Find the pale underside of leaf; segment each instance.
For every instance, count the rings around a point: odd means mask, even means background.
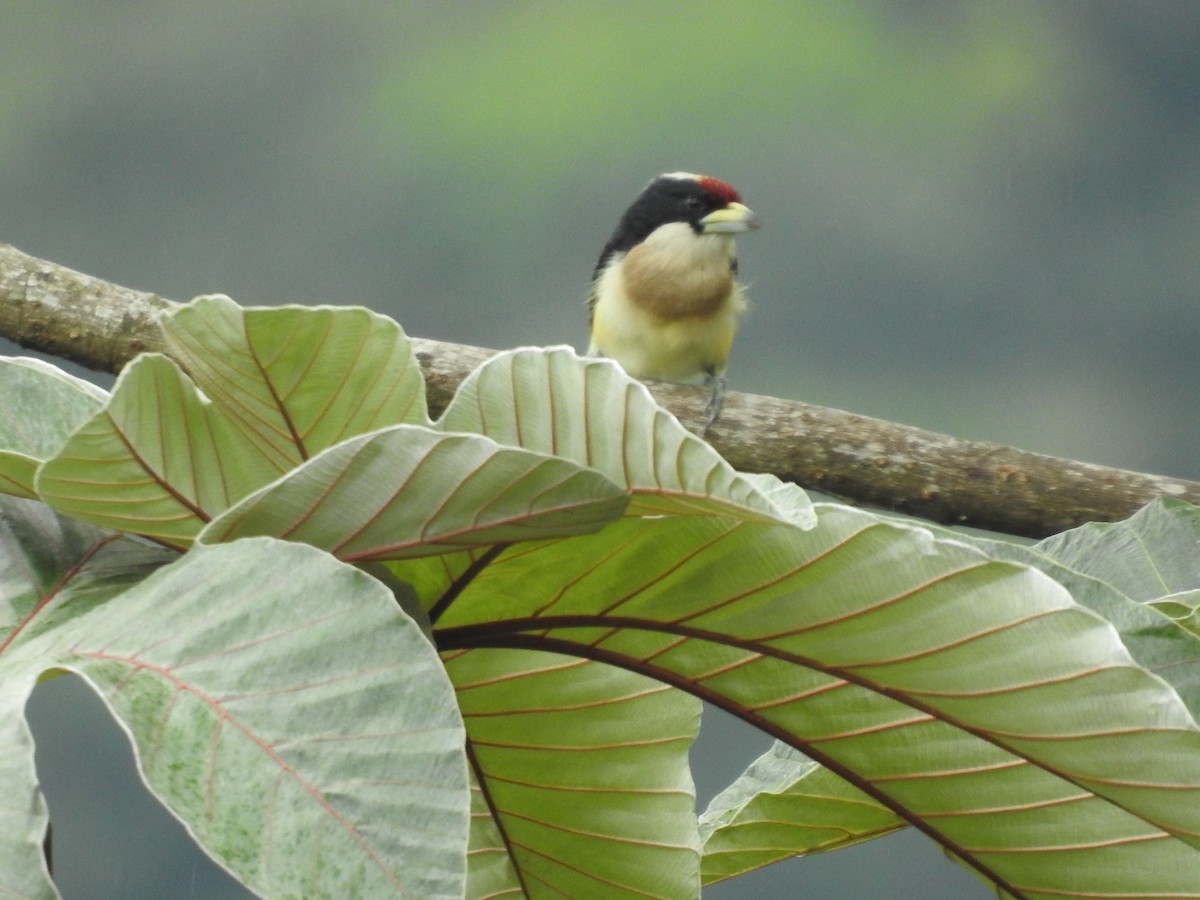
[[[399,425],[348,440],[316,457],[222,515],[203,532],[201,539],[210,543],[254,535],[272,535],[321,547],[343,559],[356,562],[438,554],[464,548],[593,532],[619,516],[629,501],[626,494],[600,474],[564,460],[501,445],[481,435],[447,435],[416,426]]]
[[[16,671],[0,657],[3,689],[0,693],[0,786],[4,799],[0,804],[0,896],[47,899],[58,896],[50,877],[42,845],[49,822],[47,809],[41,793],[35,789],[37,774],[35,770],[33,740],[24,716],[24,707],[36,679],[36,671]]]
[[[1195,637],[1200,638],[1200,590],[1190,590],[1167,595],[1158,600],[1151,601],[1151,605],[1164,615],[1168,616],[1179,626]]]
[[[784,517],[804,527],[812,523],[811,506],[803,492],[796,489],[786,513],[774,505],[751,480],[734,471],[709,445],[687,431],[671,414],[658,406],[644,386],[631,378],[611,360],[579,358],[568,348],[510,350],[486,361],[464,381],[437,425],[445,430],[479,432],[500,442],[566,458],[599,471],[635,494],[629,515],[696,513],[707,516],[715,512],[753,517]]]
[[[157,354],[145,354],[125,368],[108,403],[72,434],[58,454],[41,466],[35,483],[39,496],[57,510],[96,525],[146,535],[173,547],[186,547],[205,523],[236,500],[280,474],[279,470],[233,430],[219,410],[200,394],[173,362]]]
[[[1046,539],[1036,546],[1040,552],[1069,568],[1080,571],[1111,585],[1133,600],[1146,602],[1180,591],[1200,588],[1200,568],[1196,564],[1197,549],[1200,545],[1200,508],[1184,502],[1164,499],[1153,502],[1129,519],[1114,523],[1092,523]]]
[[[34,765],[34,747],[24,713],[33,685],[55,658],[44,651],[58,629],[93,603],[102,602],[137,583],[175,555],[159,548],[142,545],[56,515],[42,503],[0,496],[0,724],[4,733],[0,738],[0,828],[0,896],[51,898],[58,896],[48,872],[42,845],[49,821]]]
[[[18,649],[20,660],[77,672],[92,683],[134,740],[139,767],[151,788],[215,859],[262,896],[400,896],[424,898],[461,896],[469,801],[462,726],[449,683],[433,648],[378,582],[312,548],[260,538],[212,548],[200,547],[118,596],[85,600],[83,610]],[[68,585],[46,612],[81,604]]]
[[[162,326],[168,352],[184,367],[204,393],[218,403],[241,434],[284,471],[348,437],[396,424],[428,424],[423,379],[407,337],[395,321],[361,307],[302,307],[242,308],[225,296],[202,296],[163,319]]]
[[[27,498],[35,498],[34,480],[38,464],[57,453],[71,432],[95,412],[108,396],[103,390],[38,359],[0,357],[0,398],[4,399],[0,418],[0,492]]]

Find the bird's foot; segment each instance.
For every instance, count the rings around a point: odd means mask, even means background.
[[[726,377],[714,375],[705,380],[711,387],[711,393],[705,409],[705,422],[701,434],[703,438],[718,418],[722,409],[727,383]]]

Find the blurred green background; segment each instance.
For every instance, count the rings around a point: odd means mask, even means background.
[[[219,290],[246,304],[308,303],[363,304],[396,317],[411,334],[499,348],[525,344],[586,344],[583,302],[595,257],[625,206],[655,173],[686,168],[730,180],[768,226],[739,242],[752,305],[730,360],[732,387],[825,404],[956,434],[1119,466],[1200,479],[1200,417],[1196,413],[1200,295],[1200,5],[1193,0],[1007,0],[841,0],[837,2],[446,3],[0,2],[0,241],[91,274],[177,299]],[[919,836],[883,840],[871,854],[792,862],[711,897],[986,896],[962,871],[917,855]],[[185,866],[157,889],[133,881],[148,865],[120,861],[68,879],[67,866],[90,846],[109,862],[119,852],[64,825],[63,892],[69,897],[236,896]],[[30,713],[49,745],[69,744],[63,722],[87,718],[58,687],[63,707],[36,696]],[[718,733],[704,744],[718,775],[699,775],[704,797],[747,759]],[[111,797],[99,817],[111,833],[122,825]]]

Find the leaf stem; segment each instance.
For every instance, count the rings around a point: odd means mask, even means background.
[[[474,560],[460,576],[456,578],[446,591],[430,609],[428,617],[435,626],[441,616],[458,597],[482,571],[496,559],[510,545],[507,543],[499,543],[492,546],[480,556]]]

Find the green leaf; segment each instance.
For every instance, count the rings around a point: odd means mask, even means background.
[[[72,434],[60,452],[41,466],[35,484],[39,497],[59,511],[99,526],[143,534],[173,547],[185,547],[211,518],[254,489],[282,473],[232,427],[226,417],[201,394],[172,361],[158,354],[143,354],[123,370],[106,405]]]
[[[36,681],[36,672],[26,672],[6,677],[0,695],[0,774],[0,789],[4,790],[3,814],[0,818],[0,895],[25,898],[58,898],[46,864],[42,844],[49,821],[45,802],[40,792],[36,790],[37,776],[34,766],[33,740],[23,714],[25,703]]]
[[[891,833],[908,825],[895,813],[843,779],[784,744],[778,743],[757,759],[735,783],[712,799],[699,824],[704,844],[702,871],[705,885],[793,856],[836,849]]]
[[[352,435],[404,421],[427,422],[423,380],[409,341],[394,321],[360,308],[285,308],[244,310],[223,296],[200,298],[164,319],[163,330],[170,352],[185,364],[196,383],[163,356],[142,355],[123,372],[106,407],[81,427],[55,457],[44,465],[34,484],[40,496],[60,510],[99,525],[143,534],[170,546],[185,548],[205,524],[238,500],[322,450]]]
[[[155,547],[138,544],[57,515],[39,502],[0,496],[0,747],[0,796],[6,797],[0,821],[0,896],[51,898],[58,896],[48,875],[42,845],[49,819],[34,766],[34,743],[24,717],[24,707],[37,680],[48,665],[46,658],[27,652],[30,643],[81,613],[80,606],[92,598],[112,596],[137,583],[174,555]]]
[[[476,780],[467,896],[537,896],[677,898],[697,896],[699,888],[699,845],[687,753],[699,727],[699,703],[691,697],[638,675],[577,658],[509,650],[474,650],[446,655],[447,670],[454,683],[468,733],[469,757]]]
[[[357,562],[438,554],[470,547],[588,533],[619,517],[627,504],[627,494],[600,474],[562,459],[500,445],[480,435],[446,435],[416,426],[400,425],[348,440],[327,450],[218,517],[200,536],[209,544],[254,535],[273,535],[323,548],[342,559]]]
[[[435,428],[479,432],[505,444],[555,455],[598,470],[634,494],[626,515],[694,514],[709,515],[716,513],[759,519],[766,515],[780,515],[805,528],[813,523],[812,505],[804,491],[770,476],[737,474],[711,447],[685,430],[674,417],[657,405],[645,387],[608,360],[582,359],[569,349],[526,349],[499,354],[489,359],[466,379]],[[475,568],[490,562],[475,551],[389,566],[415,589],[425,607],[437,614],[441,598],[452,595],[461,579],[473,578]]]
[[[750,479],[734,471],[709,445],[690,433],[652,398],[647,389],[610,360],[581,358],[568,348],[514,350],[492,357],[465,379],[437,425],[443,430],[477,432],[502,443],[561,457],[595,469],[635,494],[628,514],[733,512],[738,515],[778,516],[782,514]],[[799,490],[791,496],[791,513],[799,524],[813,522],[810,502]]]
[[[739,473],[741,478],[758,489],[760,493],[770,501],[777,517],[798,527],[807,529],[816,525],[816,516],[812,501],[804,490],[794,483],[783,481],[771,473]]]
[[[1076,601],[1101,614],[1118,632],[1136,661],[1171,684],[1196,716],[1200,712],[1200,637],[1187,621],[1180,608],[1161,602],[1172,596],[1184,597],[1189,589],[1200,589],[1200,571],[1195,560],[1200,541],[1200,510],[1190,504],[1170,500],[1153,502],[1125,522],[1088,524],[1029,546],[977,537],[953,536],[985,551],[991,558],[1022,563],[1040,569],[1068,589]]]
[[[1090,607],[1096,591],[1087,589],[1085,579],[1093,580],[1122,595],[1121,604],[1111,602],[1097,608],[1116,626],[1138,662],[1173,685],[1195,715],[1200,715],[1200,637],[1186,615],[1181,617],[1169,597],[1186,604],[1189,592],[1200,590],[1200,508],[1179,500],[1156,500],[1122,523],[1092,523],[1043,540],[1032,549],[1035,554],[1052,562],[1044,568]]]
[[[395,321],[360,307],[309,307],[243,308],[223,295],[202,296],[164,318],[161,325],[169,355],[179,362],[205,394],[220,405],[238,430],[282,471],[347,438],[395,424],[428,424],[424,381],[407,337]]]
[[[929,533],[839,506],[819,505],[816,529],[714,515],[624,519],[594,536],[509,548],[455,590],[434,626],[439,647],[534,649],[610,663],[692,691],[793,746],[933,837],[1001,890],[1019,897],[1106,891],[1140,897],[1191,891],[1200,880],[1200,807],[1189,799],[1200,789],[1200,730],[1177,695],[1162,681],[1135,664],[1111,627],[1040,572],[990,559],[959,542],[934,540]]]
[[[1151,601],[1149,605],[1170,618],[1179,626],[1195,637],[1200,638],[1200,589],[1172,594],[1156,601]]]
[[[133,584],[164,551],[109,535],[59,573],[16,551],[32,542],[4,542],[10,553],[4,584],[6,606],[23,612],[0,655],[0,681],[7,704],[23,703],[36,675],[47,670],[74,670],[92,684],[135,740],[139,768],[152,791],[182,820],[204,848],[246,885],[263,896],[462,896],[469,801],[461,722],[448,680],[432,646],[378,582],[312,548],[262,538],[197,549]],[[22,866],[27,871],[46,819],[39,800],[32,809],[0,817],[9,833],[4,852],[24,846]],[[0,767],[10,797],[36,797],[28,736],[17,744],[24,768]],[[19,510],[8,519],[19,531],[26,528]]]
[[[105,391],[38,359],[0,357],[0,394],[4,399],[4,415],[0,417],[0,492],[27,498],[35,498],[34,480],[38,465],[58,451],[74,429],[94,413],[107,397]]]
[[[1037,550],[1069,569],[1082,572],[1111,585],[1127,597],[1139,601],[1155,600],[1177,592],[1200,588],[1200,568],[1197,564],[1197,555],[1200,550],[1200,508],[1179,500],[1156,500],[1127,520],[1115,523],[1091,523],[1044,540],[1037,545]]]

